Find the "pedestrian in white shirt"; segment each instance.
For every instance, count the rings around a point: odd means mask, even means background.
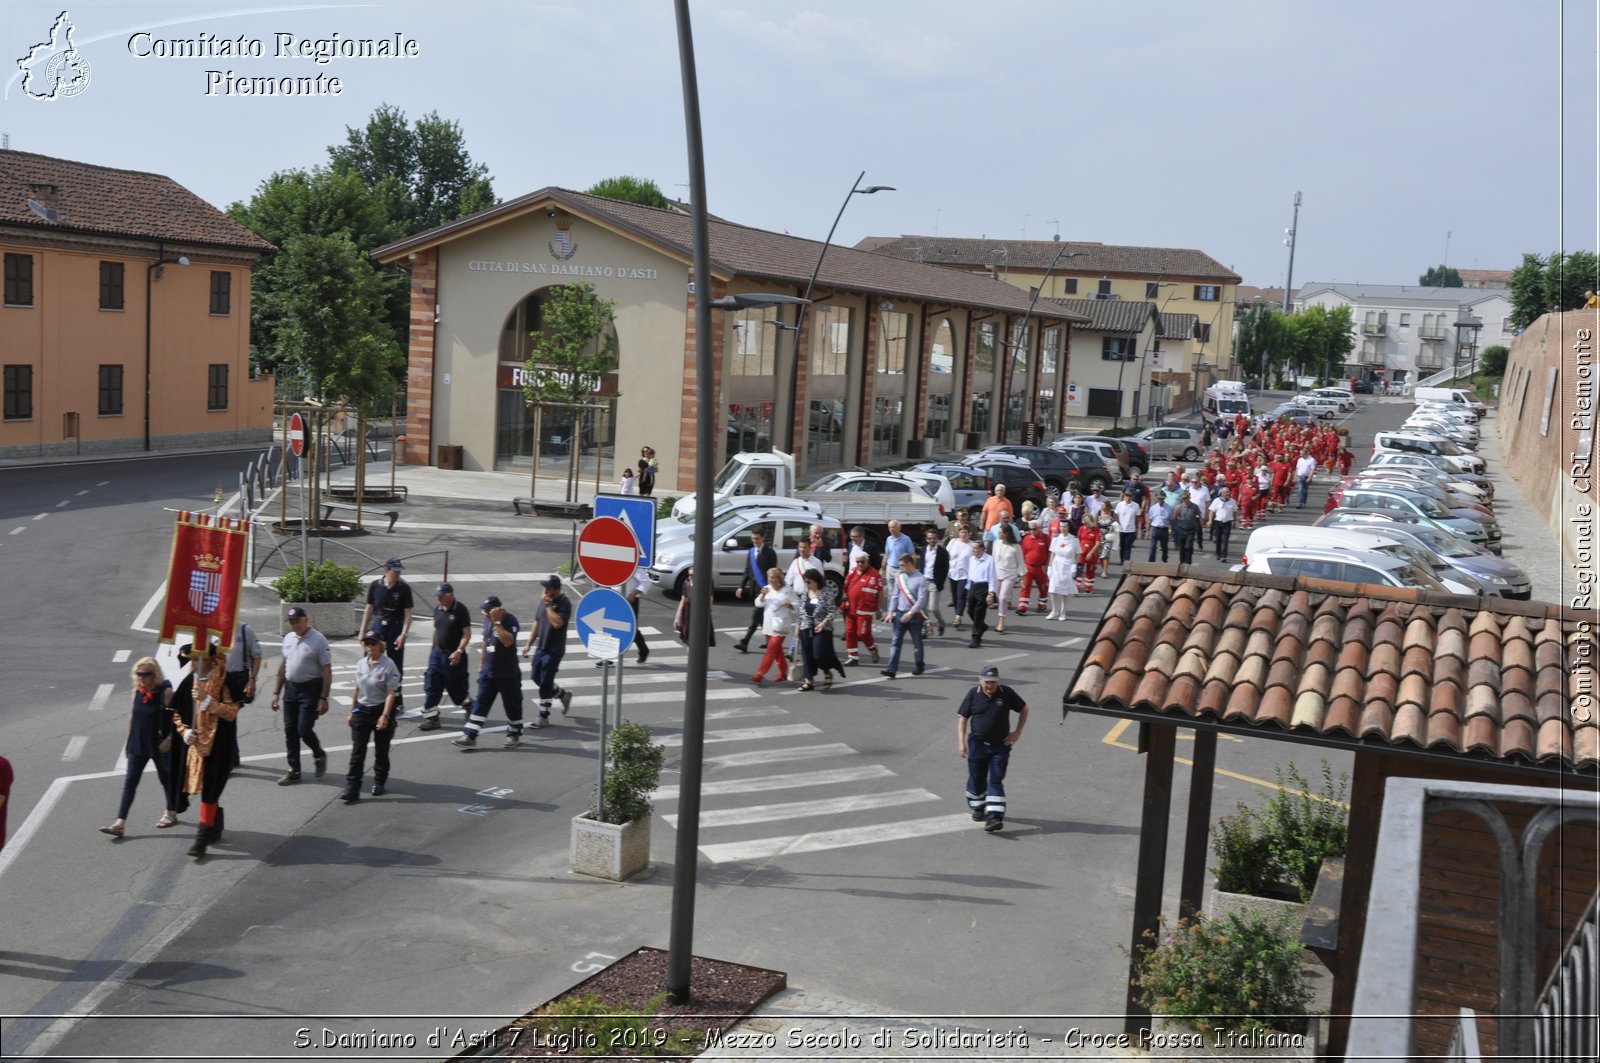
[[[1197,475],[1192,474],[1192,478],[1189,489],[1190,497],[1202,514],[1207,513],[1212,497],[1210,490],[1202,479]]]
[[[798,541],[796,556],[789,564],[785,572],[785,584],[796,602],[803,602],[809,591],[804,574],[810,569],[822,574],[824,570],[821,561],[816,558],[812,551],[812,543],[807,539]],[[797,663],[798,645],[795,634],[791,633],[789,644],[789,656],[791,664]]]
[[[1138,502],[1133,499],[1133,493],[1129,490],[1123,490],[1120,499],[1113,508],[1118,530],[1119,561],[1125,566],[1132,558],[1133,547],[1137,537],[1142,508]]]
[[[949,559],[949,570],[948,577],[951,588],[952,610],[954,614],[954,626],[959,630],[963,625],[963,618],[966,612],[969,565],[973,555],[971,527],[965,523],[956,526],[955,535],[945,546]]]
[[[1308,451],[1303,450],[1295,466],[1295,472],[1298,488],[1298,499],[1297,508],[1304,508],[1307,498],[1309,484],[1318,464]]]
[[[1211,536],[1216,546],[1216,560],[1226,562],[1227,558],[1229,538],[1233,524],[1238,512],[1238,504],[1230,495],[1229,489],[1225,484],[1220,487],[1218,497],[1210,503],[1208,525],[1211,530]]]
[[[1052,539],[1049,547],[1051,556],[1048,571],[1048,590],[1051,610],[1045,619],[1066,621],[1067,597],[1077,594],[1076,576],[1081,550],[1078,538],[1063,526]]]

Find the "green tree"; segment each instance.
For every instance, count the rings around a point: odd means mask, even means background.
[[[1596,277],[1600,269],[1600,262],[1594,253],[1586,251],[1553,253],[1546,262],[1544,273],[1545,310],[1570,310],[1582,308],[1588,291],[1600,290],[1600,280]]]
[[[1264,303],[1256,303],[1240,319],[1236,342],[1236,357],[1243,373],[1248,375],[1262,372],[1265,365],[1268,374],[1292,360],[1291,338],[1285,315],[1277,307]]]
[[[669,203],[659,186],[652,180],[624,175],[601,180],[587,190],[586,194],[656,208],[667,208]]]
[[[1459,273],[1456,269],[1441,264],[1429,268],[1419,279],[1418,283],[1423,286],[1453,288],[1460,288],[1464,286]]]
[[[1511,322],[1516,329],[1526,328],[1549,308],[1546,300],[1544,274],[1545,260],[1535,253],[1524,253],[1522,261],[1512,272],[1509,284],[1512,307]]]
[[[567,410],[572,424],[567,499],[575,497],[578,453],[582,444],[578,434],[584,408],[592,405],[605,375],[614,371],[617,364],[617,340],[614,328],[614,301],[599,298],[592,284],[580,283],[545,288],[541,314],[542,328],[531,334],[530,355],[525,364],[527,379],[523,392],[528,405]]]
[[[1479,374],[1490,376],[1504,376],[1509,356],[1509,348],[1503,345],[1493,345],[1484,349],[1480,355]]]
[[[487,167],[472,161],[459,124],[431,112],[410,124],[401,109],[385,103],[377,108],[363,128],[346,127],[346,143],[328,148],[332,171],[355,174],[385,202],[389,213],[409,235],[453,221],[493,205],[495,201]]]

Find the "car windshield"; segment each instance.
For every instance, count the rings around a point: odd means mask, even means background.
[[[1391,570],[1393,575],[1400,581],[1403,586],[1439,590],[1445,589],[1443,584],[1437,577],[1414,564],[1406,564]]]
[[[1434,552],[1446,558],[1456,558],[1476,556],[1482,552],[1472,547],[1457,537],[1418,526],[1412,535],[1424,543]]]
[[[1433,499],[1425,496],[1411,496],[1408,500],[1417,507],[1420,512],[1433,519],[1447,519],[1453,516],[1450,510]]]
[[[1248,400],[1243,398],[1231,398],[1223,397],[1216,400],[1218,412],[1222,414],[1247,414],[1249,410]]]
[[[1410,564],[1415,565],[1425,570],[1430,570],[1434,568],[1433,559],[1416,547],[1400,543],[1391,543],[1373,548],[1378,552],[1402,558]]]
[[[836,490],[841,484],[846,482],[846,476],[842,473],[835,473],[823,477],[812,483],[807,489],[811,491],[827,491]]]
[[[717,475],[713,483],[713,494],[724,494],[728,488],[735,480],[741,476],[747,467],[746,463],[735,460],[729,460]]]

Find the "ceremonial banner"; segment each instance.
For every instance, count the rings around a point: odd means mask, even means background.
[[[178,514],[167,578],[167,594],[158,636],[162,643],[176,643],[180,632],[190,632],[194,645],[200,646],[215,636],[225,651],[231,648],[237,629],[236,618],[244,565],[247,531],[239,520],[183,511]]]

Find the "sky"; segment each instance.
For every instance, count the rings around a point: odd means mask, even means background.
[[[1597,26],[1594,0],[1347,0],[1330,5],[1261,0],[1105,2],[1077,0],[691,0],[711,212],[735,222],[822,239],[859,173],[896,191],[851,199],[834,239],[848,245],[868,235],[925,234],[1199,248],[1259,287],[1284,283],[1294,196],[1301,194],[1293,279],[1411,284],[1428,265],[1512,269],[1524,253],[1597,248]],[[271,172],[324,164],[327,150],[382,103],[459,121],[472,157],[488,166],[498,197],[511,198],[550,185],[580,189],[619,173],[654,179],[670,197],[688,198],[688,170],[676,29],[670,0],[588,0],[564,4],[383,0],[362,4],[101,3],[66,7],[88,82],[73,96],[30,98],[17,60],[48,65],[56,5],[10,4],[3,22],[8,73],[0,106],[0,127],[13,149],[168,175],[220,208],[249,196]],[[413,41],[415,56],[316,60],[279,53],[279,36]],[[228,93],[227,72],[241,78],[339,78],[341,93],[272,98]],[[262,55],[190,57],[151,54],[201,36],[260,43]]]

